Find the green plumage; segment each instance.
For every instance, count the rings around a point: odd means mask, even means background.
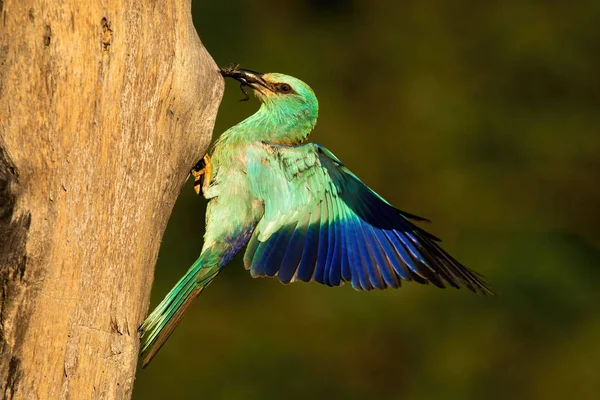
[[[348,281],[358,290],[381,289],[400,286],[402,280],[411,280],[421,283],[430,282],[439,287],[462,285],[474,291],[485,293],[490,291],[479,277],[447,254],[437,243],[438,239],[410,222],[423,219],[396,209],[360,181],[328,150],[315,143],[302,144],[315,125],[318,113],[318,102],[311,88],[296,78],[280,74],[260,74],[250,71],[234,69],[222,72],[253,88],[262,104],[258,112],[222,134],[213,151],[211,184],[203,194],[208,200],[204,244],[200,257],[143,324],[143,340],[144,364],[148,363],[169,336],[193,301],[227,263],[248,243],[243,263],[253,276],[276,276],[284,283],[295,281],[315,281],[333,287]]]

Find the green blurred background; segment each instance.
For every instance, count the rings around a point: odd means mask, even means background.
[[[464,1],[221,0],[193,2],[194,20],[203,43],[221,67],[234,62],[261,72],[284,72],[310,83],[320,99],[320,117],[312,139],[331,149],[360,178],[398,207],[433,220],[426,228],[444,239],[444,244],[460,261],[484,274],[498,295],[490,298],[409,283],[398,290],[364,293],[350,287],[332,288],[300,283],[285,286],[272,279],[252,279],[237,258],[202,296],[151,365],[137,376],[134,399],[533,399],[600,399],[600,189],[600,1],[516,1],[490,2]],[[153,308],[198,256],[202,244],[205,200],[194,195],[189,181],[176,204],[160,253],[152,296]],[[258,101],[237,102],[242,96],[236,83],[228,80],[214,136],[257,110]]]

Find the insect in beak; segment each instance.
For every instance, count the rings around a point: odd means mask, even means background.
[[[245,97],[239,101],[247,101],[249,98],[246,88],[249,87],[260,92],[265,89],[272,90],[268,83],[263,78],[264,74],[254,71],[242,69],[239,68],[239,64],[234,64],[231,66],[220,70],[221,75],[224,77],[230,77],[237,80],[241,83],[240,88]]]

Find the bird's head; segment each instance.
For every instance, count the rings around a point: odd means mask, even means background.
[[[293,117],[309,124],[311,130],[316,122],[318,111],[318,101],[312,89],[305,83],[298,79],[291,76],[278,73],[261,73],[249,70],[240,69],[236,66],[219,71],[225,77],[230,77],[240,82],[243,92],[246,87],[250,87],[264,107],[283,117]]]

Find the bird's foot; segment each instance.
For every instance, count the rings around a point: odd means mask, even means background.
[[[212,173],[212,165],[210,157],[207,153],[190,171],[194,178],[194,189],[198,196],[206,192],[211,183]]]

